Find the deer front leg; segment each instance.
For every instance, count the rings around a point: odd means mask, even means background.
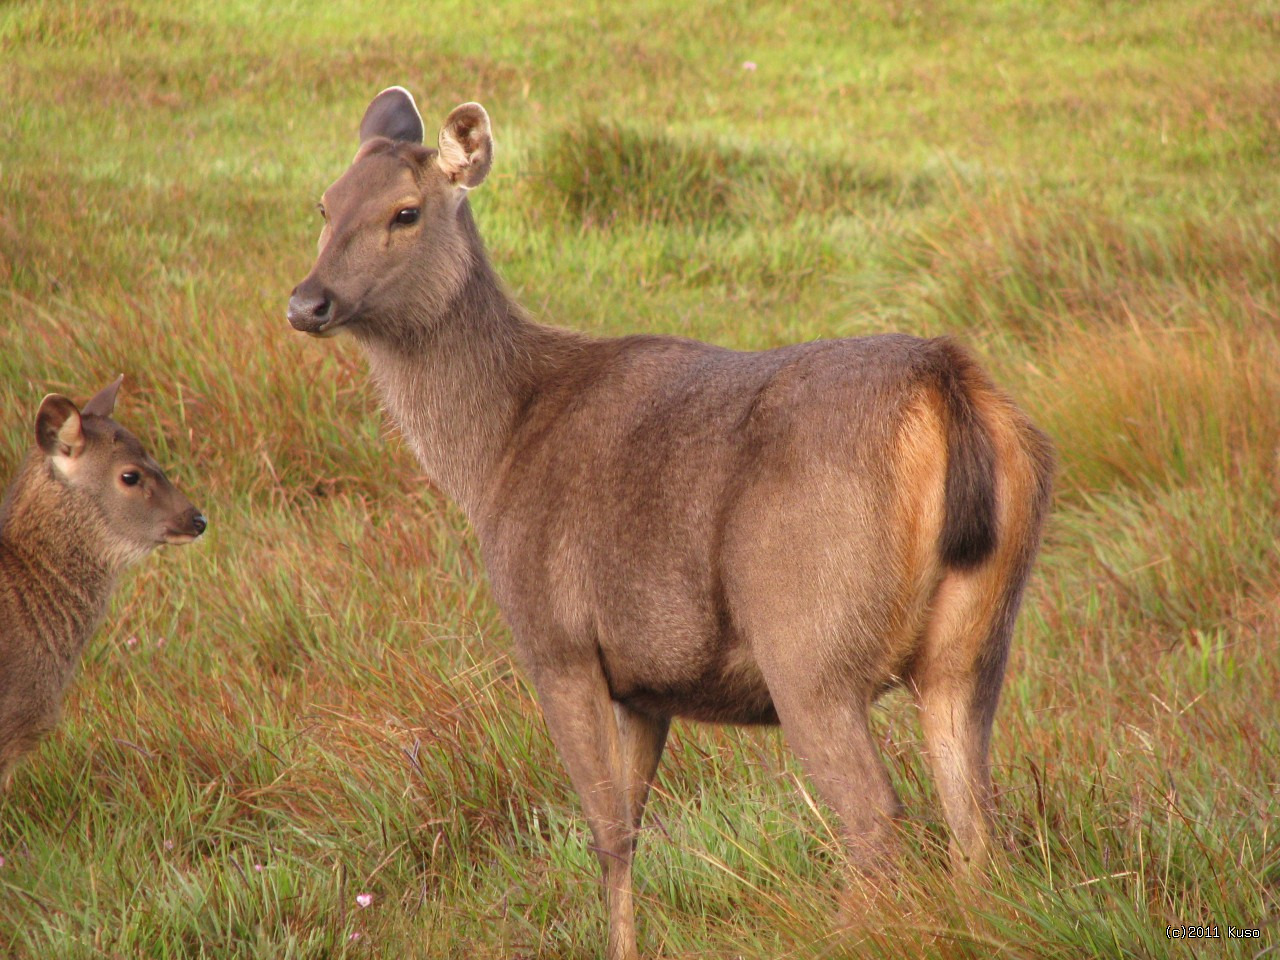
[[[609,918],[608,960],[638,960],[636,941],[631,869],[636,832],[645,797],[665,739],[667,723],[636,716],[613,703],[599,660],[591,656],[571,662],[548,665],[535,672],[534,680],[548,728],[582,802],[602,871]]]
[[[633,837],[633,851],[638,837],[647,800],[665,744],[669,726],[669,718],[655,716],[637,711],[621,703],[614,702],[613,706],[626,779],[628,806]]]

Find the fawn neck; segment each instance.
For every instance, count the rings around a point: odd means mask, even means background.
[[[105,611],[106,603],[125,560],[113,556],[107,544],[100,517],[91,503],[52,475],[50,466],[42,456],[32,455],[21,468],[0,511],[0,572],[5,578],[7,587],[39,601],[32,605],[33,626],[56,651],[66,657],[76,656]]]

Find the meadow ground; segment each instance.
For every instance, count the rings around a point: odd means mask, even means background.
[[[811,799],[777,733],[676,725],[636,868],[642,949],[659,957],[1253,957],[1274,949],[1280,873],[1280,563],[1277,559],[1280,426],[1280,7],[1274,2],[891,2],[824,3],[410,4],[195,2],[10,2],[0,7],[0,472],[13,474],[42,394],[58,390],[82,399],[121,370],[127,376],[118,411],[211,519],[202,543],[154,556],[124,582],[67,703],[65,722],[0,801],[0,955],[13,958],[596,957],[605,923],[584,825],[493,605],[464,519],[430,488],[379,412],[353,345],[302,339],[283,320],[288,291],[309,269],[318,222],[312,203],[350,159],[363,105],[391,82],[416,92],[431,131],[455,103],[480,99],[494,118],[499,165],[472,202],[495,263],[537,318],[599,334],[671,332],[743,348],[891,330],[960,336],[1056,440],[1062,458],[1054,516],[1019,627],[993,746],[1005,851],[984,890],[965,887],[942,867],[946,836],[922,762],[912,704],[892,695],[874,713],[907,812],[905,881],[876,923],[838,930],[839,848],[832,817]],[[1168,924],[1217,924],[1221,941],[1167,939]],[[1261,940],[1227,940],[1228,926],[1261,928]]]

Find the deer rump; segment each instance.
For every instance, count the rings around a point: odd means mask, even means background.
[[[559,662],[599,657],[613,699],[646,713],[743,724],[777,723],[777,713],[752,649],[791,631],[808,639],[787,655],[814,656],[813,668],[844,679],[845,690],[885,688],[908,671],[931,587],[946,568],[965,569],[988,558],[996,542],[994,449],[970,392],[991,389],[954,342],[887,335],[742,353],[675,338],[633,337],[594,343],[560,382],[549,384],[526,406],[477,528],[497,598],[534,670],[556,669]]]

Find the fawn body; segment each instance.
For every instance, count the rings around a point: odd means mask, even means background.
[[[954,342],[894,335],[818,342],[749,354],[661,335],[596,339],[530,322],[507,296],[490,267],[465,199],[492,164],[489,118],[476,103],[455,108],[442,127],[439,150],[424,147],[422,122],[407,91],[390,87],[369,105],[353,165],[325,192],[319,256],[289,301],[289,322],[316,337],[347,331],[364,347],[381,397],[433,480],[462,505],[476,531],[494,591],[590,824],[605,880],[611,960],[636,957],[630,869],[637,831],[671,718],[781,724],[788,741],[847,829],[851,859],[865,877],[890,873],[898,802],[868,730],[868,706],[886,688],[905,683],[916,697],[958,868],[973,868],[987,855],[991,801],[988,743],[1016,614],[1048,505],[1053,464],[1050,444]]]
[[[62,698],[76,670],[83,648],[102,618],[118,574],[162,543],[188,543],[204,532],[206,520],[170,482],[133,435],[110,419],[121,377],[95,396],[79,411],[68,398],[52,394],[43,400],[36,419],[36,445],[21,465],[0,507],[0,791],[8,787],[14,765],[57,725]]]

